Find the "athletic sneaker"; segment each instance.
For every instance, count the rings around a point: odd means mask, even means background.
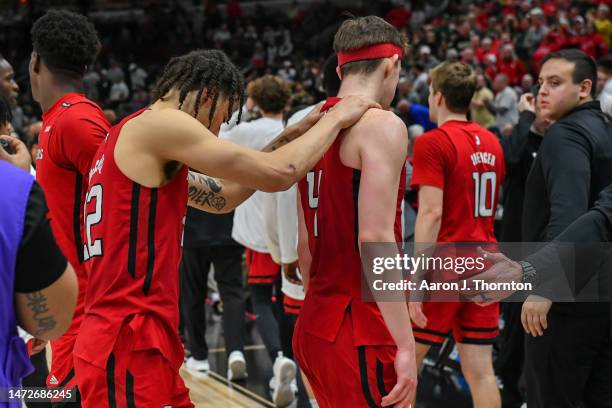
[[[270,378],[269,385],[270,394],[272,394],[274,389],[275,388],[277,383],[276,378],[274,376]],[[291,388],[294,393],[297,393],[298,391],[297,383],[297,379],[294,379],[291,383]]]
[[[192,357],[189,357],[186,362],[185,364],[186,368],[192,371],[194,371],[202,373],[207,373],[210,369],[210,365],[208,359],[200,360],[198,360]]]
[[[282,352],[279,352],[273,366],[273,374],[276,381],[275,382],[272,394],[272,398],[273,402],[276,407],[287,407],[295,398],[295,392],[291,384],[295,380],[297,367],[294,361],[288,358],[284,357]]]
[[[247,375],[246,368],[246,363],[244,355],[242,351],[236,350],[230,353],[228,360],[228,377],[227,377],[229,381],[242,380],[246,379]]]

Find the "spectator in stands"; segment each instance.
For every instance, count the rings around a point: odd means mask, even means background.
[[[486,78],[482,73],[477,75],[476,89],[472,101],[470,110],[471,116],[471,120],[486,129],[492,129],[495,125],[495,117],[487,107],[487,104],[493,103],[494,95],[492,91],[488,88]]]
[[[610,18],[610,9],[608,5],[603,3],[599,5],[594,23],[597,30],[602,36],[606,42],[607,46],[612,46],[612,22]]]
[[[113,82],[110,91],[108,105],[113,108],[117,108],[121,103],[127,101],[130,94],[129,88],[128,87],[124,80],[123,74],[121,71],[121,75],[113,76]]]
[[[410,103],[420,103],[420,98],[418,94],[413,90],[413,84],[407,77],[403,76],[399,80],[397,90],[397,100],[406,100]]]
[[[521,85],[514,88],[516,92],[518,97],[519,97],[524,94],[531,92],[534,85],[534,79],[532,75],[530,74],[525,74],[522,78],[520,84]]]
[[[132,62],[129,66],[130,83],[132,91],[141,90],[146,89],[146,83],[148,76],[147,72],[137,64]]]
[[[518,99],[515,91],[509,85],[509,81],[506,74],[501,73],[497,75],[493,84],[493,88],[496,93],[493,104],[487,103],[489,110],[495,113],[495,126],[498,132],[502,135],[508,136],[512,130],[513,126],[518,122],[518,106],[517,108]]]
[[[523,76],[527,73],[524,63],[515,56],[513,44],[506,44],[501,48],[500,58],[498,62],[498,73],[502,73],[506,75],[511,86],[518,86]]]
[[[428,107],[417,103],[410,103],[407,99],[402,99],[397,103],[395,111],[398,116],[403,120],[407,127],[417,124],[424,128],[426,132],[437,127],[435,123],[431,122]]]
[[[596,94],[599,95],[597,99],[601,99],[601,96],[605,86],[608,81],[612,80],[612,56],[607,56],[609,57],[602,58],[597,61],[597,79]]]
[[[532,55],[548,31],[545,24],[545,16],[540,8],[537,7],[532,10],[529,13],[526,20],[530,23],[528,28],[523,38],[522,45],[526,55]]]

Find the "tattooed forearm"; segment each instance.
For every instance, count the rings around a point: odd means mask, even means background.
[[[188,202],[189,206],[208,212],[217,213],[227,213],[233,210],[253,194],[254,190],[243,186],[238,183],[222,179],[218,179],[198,173],[194,171],[189,171],[188,178]]]
[[[222,186],[214,178],[193,172],[189,172],[188,177],[189,182],[188,197],[190,203],[196,206],[206,206],[217,211],[222,211],[226,206],[226,198],[221,194]]]
[[[52,330],[56,327],[57,323],[52,314],[49,314],[49,310],[47,306],[47,299],[41,291],[35,292],[26,294],[26,299],[28,300],[27,307],[32,311],[33,319],[36,324],[37,329],[35,333],[30,333],[36,337],[39,337]]]
[[[281,135],[275,139],[262,150],[265,152],[270,152],[274,151],[290,142],[289,138],[285,136]]]
[[[283,146],[287,144],[298,137],[302,134],[301,127],[297,125],[293,125],[288,127],[279,135],[261,150],[264,152],[270,152],[274,151]]]

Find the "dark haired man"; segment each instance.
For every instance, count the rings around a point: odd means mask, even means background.
[[[183,360],[183,349],[178,336],[178,268],[180,260],[183,224],[187,204],[211,212],[228,212],[257,190],[274,191],[286,189],[314,165],[342,128],[350,126],[369,108],[377,104],[360,97],[353,97],[314,124],[319,118],[318,112],[286,131],[268,146],[270,153],[257,152],[216,138],[219,128],[244,101],[241,74],[223,53],[216,51],[195,51],[169,61],[154,90],[155,100],[150,107],[134,113],[112,128],[95,155],[90,173],[85,212],[86,237],[84,247],[89,275],[89,285],[85,302],[86,312],[75,347],[75,364],[79,386],[85,406],[114,407],[121,401],[130,406],[155,406],[192,407],[187,390],[178,372]],[[198,174],[188,174],[188,167],[224,180]],[[303,133],[301,137],[290,143],[286,142]]]
[[[439,127],[419,137],[415,142],[412,186],[418,187],[419,207],[415,228],[415,243],[428,246],[434,243],[472,242],[487,243],[496,242],[493,227],[498,194],[505,173],[503,151],[495,135],[478,125],[468,121],[466,116],[476,89],[476,75],[467,64],[446,62],[434,68],[431,74],[429,106],[431,118]],[[493,304],[483,308],[473,303],[457,302],[410,302],[410,309],[416,341],[417,364],[421,364],[431,345],[441,345],[448,333],[453,332],[461,358],[461,369],[469,385],[475,407],[499,408],[501,404],[492,363],[492,347],[498,334],[499,304]]]
[[[386,406],[407,407],[412,400],[416,387],[414,344],[406,302],[365,302],[361,294],[361,257],[365,255],[362,244],[376,242],[401,243],[401,205],[404,193],[404,165],[407,153],[407,130],[401,119],[388,110],[370,110],[357,123],[332,145],[323,158],[298,185],[299,193],[299,262],[306,294],[293,337],[294,354],[312,387],[319,407],[375,407]],[[388,109],[394,96],[399,77],[401,59],[405,51],[405,40],[393,26],[375,15],[344,21],[335,36],[334,48],[338,55],[337,73],[342,81],[337,98],[328,98],[323,110],[343,102],[347,95],[366,95],[379,102],[383,108]],[[391,244],[390,253],[397,254],[397,246]]]
[[[35,22],[31,31],[33,46],[29,69],[33,97],[41,106],[43,113],[43,122],[39,140],[39,152],[36,163],[37,179],[44,191],[47,199],[52,230],[60,248],[76,272],[79,284],[79,296],[71,327],[61,338],[51,342],[52,354],[51,369],[47,381],[48,387],[76,387],[73,358],[74,346],[84,312],[84,298],[87,286],[87,274],[83,268],[82,215],[88,176],[93,156],[110,127],[101,109],[83,95],[83,75],[96,58],[100,45],[94,27],[85,17],[68,11],[50,11]]]
[[[526,184],[522,226],[523,240],[527,242],[551,241],[573,222],[592,207],[600,192],[612,182],[612,128],[609,118],[601,112],[599,101],[594,100],[596,93],[597,69],[594,60],[579,50],[561,50],[545,57],[539,76],[539,103],[542,117],[554,122],[547,130]],[[523,305],[521,320],[527,333],[525,352],[525,370],[528,389],[527,402],[529,407],[542,407],[611,406],[612,365],[609,312],[608,304],[599,303],[553,303],[547,298],[555,295],[541,293],[536,290]]]

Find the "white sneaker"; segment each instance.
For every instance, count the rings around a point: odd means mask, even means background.
[[[270,393],[272,393],[277,383],[276,377],[272,376],[269,382],[269,387]],[[294,378],[290,385],[292,387],[291,388],[295,394],[298,392],[297,380]]]
[[[205,373],[209,371],[210,369],[210,365],[208,359],[200,360],[198,360],[192,357],[189,357],[186,362],[185,364],[186,368],[192,371],[200,372],[201,373]]]
[[[240,380],[244,380],[247,376],[246,367],[246,363],[244,355],[242,351],[236,350],[230,353],[228,360],[228,377],[227,377],[229,381]]]
[[[292,403],[295,398],[295,393],[291,385],[295,378],[297,368],[295,362],[292,360],[283,356],[282,352],[279,352],[273,366],[273,373],[275,380],[273,384],[274,386],[272,394],[272,398],[273,402],[276,407],[285,407]]]

